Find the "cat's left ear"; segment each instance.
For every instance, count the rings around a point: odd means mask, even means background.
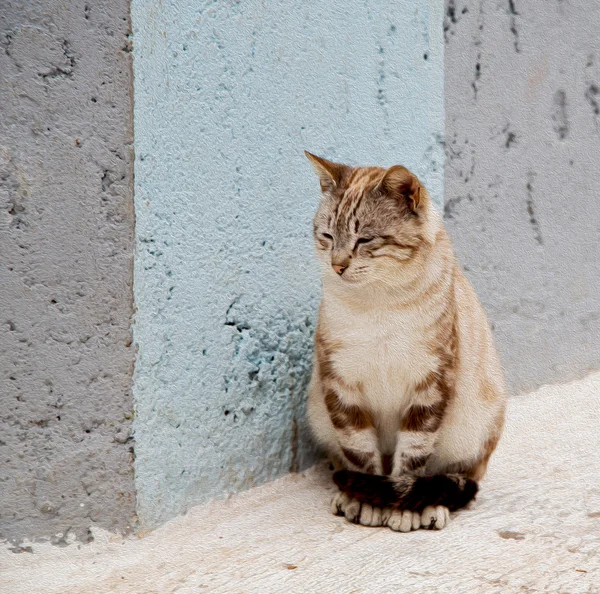
[[[405,167],[400,165],[394,165],[386,170],[378,186],[380,188],[388,194],[393,196],[399,200],[403,200],[411,211],[417,213],[424,200],[425,194],[424,189],[416,176]]]
[[[308,158],[319,178],[322,191],[330,191],[340,186],[343,177],[350,168],[345,165],[332,162],[312,154],[307,151],[304,151],[307,158]]]

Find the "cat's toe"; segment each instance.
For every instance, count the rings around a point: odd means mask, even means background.
[[[414,512],[406,510],[392,510],[391,514],[388,520],[387,525],[389,528],[395,531],[408,532],[415,529],[416,522],[414,516],[420,516]]]
[[[341,516],[345,515],[345,508],[352,499],[346,494],[339,491],[333,495],[330,506],[331,513],[335,515]]]
[[[365,503],[362,503],[359,521],[361,525],[373,527],[378,527],[386,525],[382,520],[382,509]]]
[[[422,528],[440,530],[447,526],[450,520],[450,513],[448,508],[443,506],[428,506],[422,511],[420,518]]]
[[[370,525],[374,527],[385,526],[385,522],[383,520],[383,511],[381,508],[377,507],[372,507],[373,511],[372,520]]]
[[[338,491],[332,498],[330,508],[332,514],[339,516],[344,516],[349,522],[361,524],[367,526],[382,526],[382,510],[379,508],[375,508],[368,504],[363,504],[359,501],[350,497],[346,494]]]
[[[381,521],[383,526],[387,526],[392,514],[393,509],[389,508],[381,508]]]
[[[349,503],[345,506],[344,513],[345,516],[348,521],[354,523],[359,523],[361,512],[361,502],[355,499],[351,499]]]
[[[371,526],[373,519],[373,513],[374,511],[372,506],[368,504],[364,503],[361,507],[359,519],[359,524],[366,526]]]
[[[421,526],[421,513],[417,512],[413,512],[412,515],[412,530],[418,530]]]

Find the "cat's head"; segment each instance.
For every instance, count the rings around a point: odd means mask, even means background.
[[[416,176],[403,166],[396,165],[386,169],[378,167],[353,167],[331,162],[306,152],[319,178],[322,192],[322,198],[314,220],[314,236],[317,253],[325,278],[333,282],[357,285],[363,285],[379,281],[388,284],[394,282],[415,263],[424,248],[432,243],[439,221],[427,192]]]

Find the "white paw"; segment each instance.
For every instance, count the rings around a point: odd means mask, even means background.
[[[374,507],[369,504],[362,503],[361,511],[359,521],[360,524],[366,526],[375,527],[386,526],[385,522],[383,520],[383,512],[385,511],[378,507]]]
[[[346,494],[340,491],[337,491],[332,498],[330,508],[332,514],[337,515],[344,515],[346,506],[352,499]]]
[[[346,520],[353,523],[358,523],[361,512],[361,502],[355,499],[351,499],[347,505],[345,506],[344,513]]]
[[[421,525],[421,515],[417,512],[405,510],[391,510],[391,513],[387,522],[387,526],[394,531],[407,532],[418,529]]]
[[[391,510],[378,508],[365,503],[362,504],[357,500],[351,498],[346,494],[338,491],[333,497],[331,501],[331,511],[334,515],[343,516],[350,522],[359,524],[365,526],[378,527],[387,525],[387,521],[391,513]]]
[[[450,520],[450,513],[447,507],[441,506],[427,506],[420,515],[420,523],[423,528],[440,530],[447,526]]]
[[[354,523],[358,523],[361,512],[361,503],[357,500],[353,499],[346,494],[338,491],[333,497],[331,503],[331,512],[335,515],[345,516],[347,520]]]

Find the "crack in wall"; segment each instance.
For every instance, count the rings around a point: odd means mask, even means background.
[[[517,134],[511,130],[511,124],[507,123],[502,129],[499,133],[493,134],[490,136],[490,140],[494,140],[500,137],[504,138],[503,139],[503,147],[506,149],[510,149],[513,145],[517,144]]]
[[[535,173],[531,172],[528,172],[528,179],[526,185],[527,195],[526,202],[527,212],[529,216],[529,222],[534,234],[534,238],[539,245],[543,245],[543,239],[539,223],[537,219],[534,199],[533,197],[534,191],[533,186],[533,182],[535,178]]]
[[[454,219],[454,216],[457,212],[457,206],[465,199],[469,202],[473,202],[474,198],[472,194],[468,193],[464,196],[459,196],[446,200],[444,204],[444,209],[443,214],[445,219]]]
[[[600,104],[598,98],[600,94],[600,89],[595,83],[589,83],[584,95],[586,99],[592,108],[593,113],[596,117],[600,115]]]
[[[597,69],[594,69],[594,63],[595,57],[593,53],[588,55],[585,67],[587,74],[586,88],[584,94],[585,99],[592,109],[592,113],[597,132],[598,130],[599,119],[600,113],[600,87],[595,81],[598,75]]]
[[[520,53],[519,36],[516,17],[520,16],[516,9],[515,4],[515,0],[508,0],[508,9],[510,30],[514,38],[514,46],[516,53]]]
[[[482,73],[482,38],[484,21],[483,2],[484,1],[480,0],[479,5],[479,9],[477,17],[477,29],[473,36],[473,44],[477,49],[477,54],[474,77],[471,86],[473,90],[475,102],[477,101],[479,89],[479,83]]]
[[[448,43],[449,37],[455,34],[454,27],[452,27],[460,22],[462,16],[468,13],[468,8],[466,5],[461,9],[457,8],[455,0],[447,0],[446,8],[444,18],[443,30],[445,43]]]
[[[478,52],[477,59],[475,67],[475,73],[473,82],[471,83],[474,93],[474,99],[477,100],[478,88],[478,83],[481,77],[481,54],[482,53]]]
[[[383,133],[387,135],[390,133],[388,103],[385,86],[386,76],[385,70],[386,66],[385,55],[385,51],[382,44],[378,42],[378,66],[377,70],[378,76],[377,101],[383,112],[384,118],[384,122]]]
[[[552,119],[554,123],[554,130],[558,137],[561,141],[566,139],[569,133],[569,124],[567,116],[567,100],[566,93],[562,88],[556,91],[553,99],[554,107],[552,115]]]
[[[65,38],[61,45],[63,53],[66,59],[67,67],[54,66],[48,71],[44,73],[37,73],[45,81],[54,78],[70,78],[73,76],[76,63],[75,56],[71,49],[69,42]]]

